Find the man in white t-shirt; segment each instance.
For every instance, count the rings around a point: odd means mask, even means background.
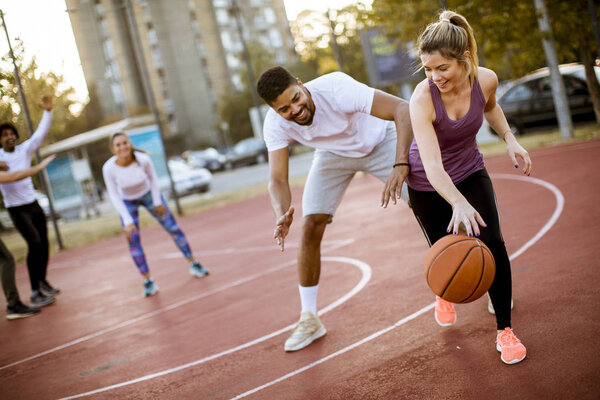
[[[23,237],[28,244],[27,265],[30,279],[31,291],[31,307],[42,307],[55,302],[54,296],[61,291],[53,286],[47,281],[47,268],[49,256],[49,246],[45,214],[36,199],[34,186],[31,177],[16,182],[0,184],[3,200],[15,227]],[[41,145],[50,129],[52,117],[53,100],[51,96],[43,96],[39,106],[44,110],[42,118],[37,129],[30,138],[19,144],[19,135],[15,126],[9,123],[0,124],[0,160],[6,163],[12,171],[23,170],[30,167],[32,156]]]
[[[264,137],[269,153],[270,178],[269,185],[272,206],[276,215],[275,239],[282,250],[293,219],[294,209],[291,205],[291,194],[288,178],[289,158],[288,145],[294,141],[316,149],[302,198],[303,216],[302,236],[298,259],[299,289],[302,308],[299,322],[284,346],[286,351],[300,350],[325,334],[326,330],[317,315],[316,303],[321,264],[320,247],[326,224],[331,221],[346,189],[356,172],[365,171],[385,182],[380,205],[387,206],[390,200],[395,204],[409,170],[408,153],[413,138],[407,102],[358,82],[342,72],[329,73],[305,84],[281,67],[275,67],[263,72],[257,83],[258,94],[271,106],[264,123]]]

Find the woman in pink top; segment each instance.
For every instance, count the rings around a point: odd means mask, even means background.
[[[114,155],[104,163],[103,170],[103,175],[110,199],[120,216],[122,225],[128,242],[131,255],[140,273],[144,278],[144,297],[150,296],[156,293],[158,288],[150,274],[140,239],[138,213],[139,206],[145,207],[170,235],[190,264],[190,273],[198,278],[206,275],[210,272],[205,268],[194,258],[186,238],[174,218],[164,199],[160,194],[156,174],[151,159],[145,152],[134,148],[127,134],[119,132],[111,136],[110,147]]]
[[[451,231],[456,235],[461,227],[470,236],[478,236],[491,250],[496,262],[497,272],[489,293],[497,321],[496,347],[501,353],[501,360],[509,365],[519,362],[526,357],[526,348],[511,330],[511,278],[510,263],[501,232],[493,187],[484,165],[483,158],[477,147],[476,136],[484,118],[506,143],[509,156],[515,167],[519,167],[517,158],[522,161],[524,175],[530,175],[532,163],[526,150],[517,142],[495,97],[498,82],[494,71],[478,66],[477,47],[471,27],[463,16],[450,11],[440,13],[439,21],[429,25],[418,39],[418,51],[427,79],[418,84],[410,101],[410,115],[415,138],[409,155],[410,173],[407,179],[411,207],[430,245]],[[456,320],[454,305],[437,297],[435,308],[435,320],[442,326],[452,326]]]

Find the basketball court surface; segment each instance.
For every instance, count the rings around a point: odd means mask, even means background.
[[[48,278],[63,290],[54,305],[44,308],[40,315],[16,321],[0,320],[0,399],[337,399],[598,399],[600,388],[600,282],[598,271],[600,264],[600,140],[532,150],[533,172],[530,178],[517,172],[506,155],[487,158],[486,165],[496,188],[504,236],[512,263],[514,308],[512,318],[514,331],[527,347],[527,359],[516,365],[503,365],[495,348],[495,318],[487,312],[487,297],[457,307],[457,324],[448,328],[439,327],[433,319],[433,296],[424,280],[423,265],[427,243],[411,211],[404,203],[383,209],[378,206],[382,184],[372,177],[357,177],[350,186],[332,224],[326,230],[322,250],[322,269],[318,306],[328,334],[300,352],[284,353],[283,344],[299,316],[296,259],[301,224],[301,188],[292,190],[296,216],[282,254],[272,239],[274,217],[267,194],[178,219],[198,259],[212,271],[210,276],[200,279],[190,277],[187,263],[160,225],[141,230],[151,272],[161,291],[151,298],[142,298],[143,283],[129,255],[125,239],[121,236],[52,256]],[[20,294],[25,300],[30,293],[26,268],[22,264],[16,269]],[[0,307],[7,308],[2,296]]]

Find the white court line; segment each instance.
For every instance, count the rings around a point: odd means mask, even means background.
[[[183,370],[221,357],[238,351],[244,349],[272,338],[292,329],[296,324],[296,322],[276,331],[249,342],[243,344],[198,360],[142,377],[78,394],[62,398],[60,400],[74,399],[91,395],[149,380]],[[322,261],[329,261],[345,263],[358,267],[362,274],[361,279],[355,287],[343,296],[326,307],[322,309],[318,314],[321,315],[339,306],[352,297],[366,286],[372,275],[371,267],[367,264],[361,261],[350,258],[342,257],[322,257]]]
[[[223,291],[284,268],[295,263],[297,260],[291,260],[280,265],[235,281],[220,287],[178,302],[171,305],[139,316],[135,318],[124,321],[120,323],[73,340],[61,345],[31,356],[0,367],[0,370],[4,369],[35,359],[72,346],[92,339],[119,329],[136,323],[154,316],[174,309],[219,292]],[[326,250],[333,250],[345,246],[354,242],[354,239],[341,240],[331,241],[326,244],[332,244]]]
[[[430,310],[434,307],[435,303],[431,303],[412,314],[400,320],[393,325],[374,333],[367,337],[323,358],[265,384],[234,397],[234,399],[240,399],[296,375],[337,356],[349,351],[378,337],[406,323]],[[184,369],[242,349],[246,348],[291,329],[293,324],[281,330],[273,333],[264,337],[218,354],[187,364],[167,370],[110,386],[64,398],[59,400],[64,400],[78,398],[94,394],[148,380]],[[547,188],[556,196],[557,204],[555,211],[550,219],[533,238],[509,257],[512,260],[522,253],[540,239],[554,224],[562,211],[564,202],[564,198],[560,190],[550,183],[534,178],[511,175],[498,174],[493,176],[500,179],[511,179],[527,181]],[[332,304],[321,311],[319,314],[329,311]],[[323,257],[323,260],[329,259],[333,259],[336,257]]]
[[[432,303],[417,311],[409,316],[402,319],[392,325],[331,354],[327,356],[269,382],[234,397],[231,400],[241,399],[273,385],[303,372],[366,343],[398,327],[423,314],[434,307],[436,303]],[[557,203],[553,215],[534,237],[525,244],[509,257],[512,260],[520,255],[529,248],[543,236],[553,226],[563,210],[564,198],[559,189],[555,186],[539,179],[519,175],[501,174],[492,174],[491,177],[502,179],[511,179],[525,181],[542,186],[550,190],[554,194]]]

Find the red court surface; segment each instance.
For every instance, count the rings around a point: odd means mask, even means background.
[[[403,203],[387,209],[378,208],[381,184],[371,176],[354,179],[337,214],[325,233],[319,305],[328,334],[300,352],[284,353],[283,344],[299,314],[295,259],[300,230],[301,188],[293,191],[297,215],[284,253],[279,252],[271,237],[275,220],[266,195],[179,219],[197,257],[213,272],[209,277],[196,280],[189,275],[187,263],[159,225],[143,229],[142,238],[159,294],[142,299],[142,281],[129,256],[123,236],[52,256],[49,274],[50,280],[64,290],[55,303],[33,318],[0,322],[0,399],[118,398],[154,399],[597,399],[600,392],[600,295],[598,273],[600,250],[600,140],[533,150],[534,169],[531,179],[518,174],[506,156],[488,158],[487,165],[496,187],[504,235],[512,259],[514,298],[513,329],[529,350],[524,362],[510,366],[502,363],[495,348],[495,318],[487,312],[487,297],[457,308],[457,325],[443,329],[434,322],[432,306],[434,298],[425,283],[422,262],[428,246],[409,208]],[[26,267],[19,265],[17,277],[22,298],[29,295]]]

